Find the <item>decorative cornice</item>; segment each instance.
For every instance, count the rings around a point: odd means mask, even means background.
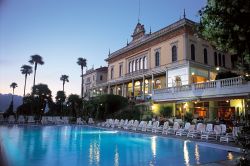
[[[148,34],[142,37],[138,40],[130,42],[128,46],[122,48],[110,54],[107,59],[104,60],[107,61],[108,61],[115,57],[116,57],[124,53],[142,45],[153,40],[173,31],[177,29],[186,25],[188,25],[192,27],[198,24],[186,18],[184,18],[162,29],[151,34]]]

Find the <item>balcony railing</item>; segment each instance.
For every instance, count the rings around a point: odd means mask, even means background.
[[[247,95],[250,91],[250,82],[244,81],[243,77],[234,77],[236,78],[231,78],[213,81],[206,82],[202,83],[197,83],[175,87],[166,88],[160,89],[155,89],[153,93],[153,100],[157,101],[158,100],[176,100],[188,98],[198,98],[217,97],[230,96],[230,95],[234,96]]]

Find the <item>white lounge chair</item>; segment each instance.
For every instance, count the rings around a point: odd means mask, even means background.
[[[158,130],[162,132],[162,134],[167,134],[167,131],[169,127],[169,122],[167,121],[165,122],[164,123],[162,129],[158,128]]]
[[[230,142],[234,142],[235,141],[237,136],[238,136],[238,131],[239,133],[238,128],[233,127],[233,129],[232,133],[226,133],[226,135],[220,137],[220,142],[225,142],[229,143]]]
[[[84,121],[82,121],[80,117],[78,118],[77,119],[76,124],[81,125],[85,124],[84,123]]]
[[[180,128],[180,126],[178,122],[174,122],[174,123],[173,127],[169,127],[166,134],[174,134],[175,136],[176,130],[177,132]]]
[[[18,118],[18,123],[21,124],[25,123],[25,119],[23,115],[19,115]]]
[[[8,118],[8,123],[12,124],[15,123],[16,120],[15,119],[14,115],[10,115]]]
[[[68,124],[69,122],[69,120],[67,116],[66,116],[62,117],[62,119],[64,124]]]
[[[117,126],[119,128],[121,128],[124,124],[125,122],[122,118]]]
[[[35,123],[34,116],[28,116],[27,124],[28,123]]]
[[[2,114],[0,114],[0,123],[4,123],[5,121],[5,120]]]
[[[144,121],[140,121],[140,122],[137,128],[135,129],[138,130],[142,130],[143,126],[145,126],[146,122]]]
[[[203,131],[204,133],[205,129],[205,125],[202,123],[198,123],[196,127],[196,130],[188,132],[187,137],[194,138],[195,138],[201,135]]]
[[[215,124],[214,129],[213,131],[210,130],[202,133],[201,135],[201,139],[206,139],[206,140],[210,139],[214,139],[217,140],[217,138],[220,134],[221,136],[221,126],[220,125],[216,125]],[[209,127],[210,129],[211,127],[212,126]],[[206,126],[208,127],[208,125]]]
[[[130,120],[127,125],[126,124],[123,128],[128,130],[129,129],[131,128],[134,122],[134,120]]]
[[[118,118],[117,120],[116,118],[114,122],[111,126],[113,128],[114,128],[118,126],[119,122]]]
[[[43,116],[41,122],[43,124],[47,124],[48,122],[48,117],[47,116]]]
[[[89,124],[94,124],[94,122],[93,118],[89,118],[88,123]]]
[[[149,121],[147,124],[145,132],[146,131],[151,131],[152,129],[152,121]],[[144,131],[144,130],[143,129],[143,131]]]
[[[185,123],[185,124],[184,128],[182,128],[176,131],[176,135],[178,136],[187,135],[187,134],[189,130],[189,128],[191,124],[189,122]]]
[[[155,133],[158,131],[159,125],[159,121],[155,121],[152,126],[152,132]]]
[[[139,121],[137,120],[136,119],[131,127],[132,130],[136,131],[139,125]]]

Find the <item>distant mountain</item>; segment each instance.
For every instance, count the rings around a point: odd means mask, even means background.
[[[6,110],[9,106],[11,102],[12,96],[12,94],[1,94],[0,92],[0,112],[5,112]],[[23,101],[22,100],[22,96],[14,95],[14,111],[16,111],[16,108],[20,105],[21,105]]]

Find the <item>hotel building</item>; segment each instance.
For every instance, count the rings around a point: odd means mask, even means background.
[[[216,76],[219,71],[227,71],[232,70],[235,63],[229,54],[216,50],[214,46],[207,41],[199,37],[196,32],[196,23],[184,17],[178,21],[168,26],[153,33],[146,33],[144,26],[138,22],[132,35],[132,41],[122,48],[114,52],[109,54],[107,60],[108,64],[107,93],[119,95],[129,98],[151,96],[155,105],[154,110],[160,105],[168,105],[172,107],[174,116],[183,116],[187,112],[192,112],[195,117],[200,117],[212,120],[219,117],[220,118],[229,119],[239,115],[244,115],[246,107],[246,98],[250,93],[250,82],[244,82],[242,77],[233,78],[222,80],[215,80]]]
[[[95,96],[100,94],[107,93],[107,89],[106,86],[102,86],[103,84],[106,85],[107,79],[107,75],[108,67],[101,67],[96,69],[92,68],[86,71],[86,72],[83,76],[83,86],[85,99],[88,99]]]

